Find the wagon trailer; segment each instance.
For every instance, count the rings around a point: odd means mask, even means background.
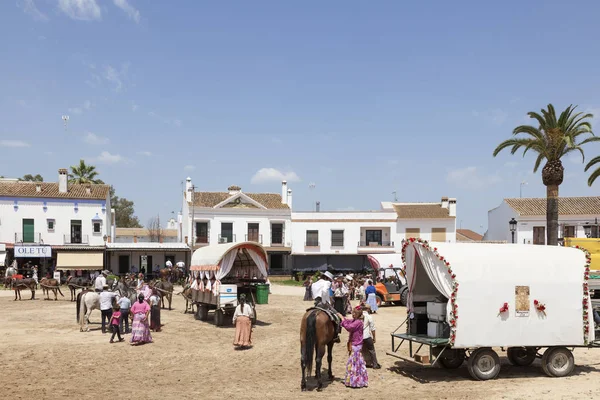
[[[405,361],[425,366],[439,366],[449,369],[459,368],[465,361],[471,377],[476,380],[494,379],[500,374],[500,360],[497,350],[506,351],[510,364],[527,367],[540,358],[543,372],[554,378],[570,375],[575,367],[573,348],[599,348],[600,344],[595,335],[589,284],[589,252],[579,248],[498,244],[444,243],[430,243],[421,239],[410,239],[404,244],[402,252],[409,289],[407,304],[407,319],[391,334],[392,348],[387,354]]]

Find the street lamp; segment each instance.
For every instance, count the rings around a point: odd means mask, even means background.
[[[512,242],[514,245],[515,241],[515,234],[517,223],[517,222],[513,216],[509,222],[509,226],[512,237]]]
[[[591,225],[584,225],[584,232],[586,237],[589,238],[591,237]]]

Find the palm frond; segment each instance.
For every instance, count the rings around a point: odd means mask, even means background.
[[[600,175],[600,168],[597,168],[596,170],[592,172],[588,179],[588,186],[592,186],[594,182]]]
[[[600,164],[600,156],[598,156],[593,158],[592,158],[585,167],[584,171],[586,172],[593,166],[597,164]]]
[[[539,124],[540,130],[544,130],[546,125],[546,122],[544,118],[539,114],[535,112],[528,112],[527,114],[530,118],[535,119],[537,120]]]
[[[541,131],[539,129],[529,125],[523,125],[516,127],[513,131],[513,135],[516,135],[520,133],[524,133],[529,135],[536,139],[541,140],[543,140],[543,135]]]
[[[576,147],[572,147],[566,150],[564,154],[565,155],[573,151],[579,151],[582,157],[582,163],[586,162],[585,161],[585,157],[583,149],[579,146],[574,146]]]
[[[539,154],[536,160],[533,171],[535,174],[539,168],[540,165],[542,161],[546,158],[543,154]]]

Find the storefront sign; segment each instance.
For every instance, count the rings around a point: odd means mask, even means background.
[[[51,246],[14,246],[14,254],[15,258],[50,258],[52,255]]]
[[[55,271],[53,274],[54,279],[58,281],[59,283],[61,279],[61,272],[59,271]]]

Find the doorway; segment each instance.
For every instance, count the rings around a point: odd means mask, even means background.
[[[270,254],[270,258],[269,269],[272,270],[283,270],[284,265],[283,264],[283,254]]]
[[[81,244],[82,242],[82,225],[81,220],[71,220],[71,244]]]
[[[121,275],[129,273],[130,264],[128,255],[119,255],[118,263],[119,269],[119,274]]]
[[[545,243],[545,236],[546,238],[545,232],[545,228],[546,227],[543,226],[539,227],[534,227],[533,230],[533,244],[536,245],[544,245]]]

